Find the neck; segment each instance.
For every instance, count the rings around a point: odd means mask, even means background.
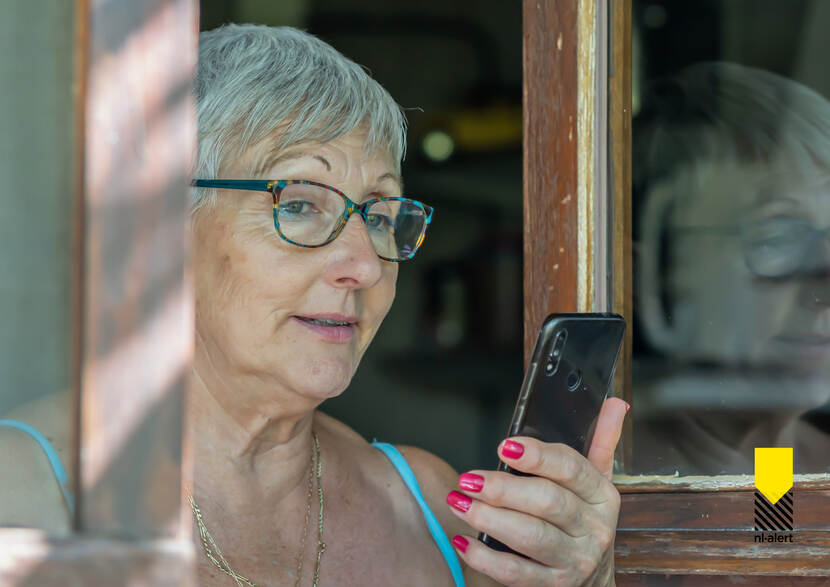
[[[193,494],[201,505],[206,498],[221,503],[223,507],[245,510],[262,503],[278,503],[297,490],[302,491],[312,452],[312,425],[316,403],[254,377],[230,377],[222,374],[197,343],[193,372],[193,382],[189,390],[185,417],[187,434],[192,447],[193,472],[185,476],[182,489]]]

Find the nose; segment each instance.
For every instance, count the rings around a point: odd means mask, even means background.
[[[801,302],[804,307],[819,311],[825,310],[830,307],[830,268],[825,268],[819,271],[816,271],[801,279],[799,291],[799,297]]]
[[[325,279],[331,286],[339,288],[362,289],[370,287],[378,281],[382,274],[382,261],[377,255],[364,222],[360,214],[352,214],[342,231],[334,241],[328,245],[332,255],[326,268]]]

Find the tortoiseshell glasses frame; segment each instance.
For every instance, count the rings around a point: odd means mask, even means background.
[[[433,208],[419,201],[399,196],[385,196],[369,199],[361,203],[354,202],[343,192],[332,186],[308,180],[297,179],[283,180],[242,180],[220,179],[195,179],[190,184],[196,187],[257,191],[264,191],[272,194],[273,204],[273,217],[275,229],[282,239],[293,245],[305,248],[318,248],[331,243],[341,233],[352,214],[359,213],[365,224],[369,227],[369,208],[378,202],[399,202],[419,209],[423,214],[423,225],[413,245],[404,247],[404,254],[394,257],[381,254],[377,249],[377,245],[372,240],[376,253],[381,259],[392,262],[399,262],[412,259],[422,243],[433,214]],[[342,198],[344,205],[344,210],[337,220],[329,235],[320,243],[310,244],[299,242],[288,237],[280,227],[279,214],[280,195],[287,186],[297,184],[316,186],[330,191]]]

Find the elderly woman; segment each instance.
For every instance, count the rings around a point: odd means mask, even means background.
[[[343,393],[393,301],[399,264],[415,256],[433,215],[429,205],[402,196],[400,166],[405,144],[405,120],[393,98],[360,67],[317,39],[295,29],[229,25],[201,35],[198,79],[199,149],[193,218],[196,318],[194,381],[185,418],[196,467],[183,484],[203,551],[198,563],[201,585],[464,585],[613,585],[613,542],[620,498],[609,478],[626,405],[617,399],[605,403],[588,460],[563,445],[546,444],[527,437],[506,439],[497,454],[513,468],[534,475],[521,477],[494,471],[469,471],[460,476],[439,458],[419,449],[367,442],[347,426],[316,410],[325,400]],[[474,538],[482,530],[528,557],[492,550]]]

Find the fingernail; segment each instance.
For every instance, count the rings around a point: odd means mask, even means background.
[[[468,540],[463,537],[459,535],[455,535],[452,540],[452,544],[459,550],[463,553],[466,553],[467,547],[468,549],[469,544]]]
[[[517,442],[510,440],[505,440],[503,444],[501,452],[503,456],[513,459],[517,459],[521,457],[524,451],[523,445]]]
[[[625,403],[626,413],[626,414],[630,411],[631,407],[631,405],[627,402],[623,402]]]
[[[460,476],[458,483],[459,488],[471,492],[479,492],[482,490],[484,482],[484,478],[479,475],[471,473],[465,473]]]
[[[448,504],[460,512],[465,513],[469,510],[472,502],[471,498],[457,491],[451,491],[447,496],[446,500]]]

